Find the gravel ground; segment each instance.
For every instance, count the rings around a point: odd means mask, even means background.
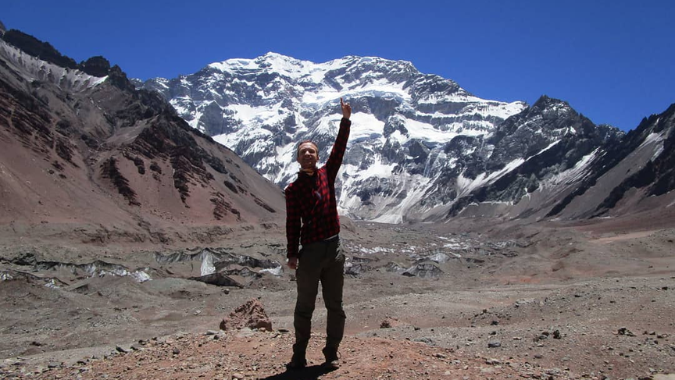
[[[320,367],[325,313],[320,296],[315,314],[310,367],[299,373],[285,373],[284,364],[290,357],[295,286],[292,271],[251,275],[244,268],[259,272],[262,260],[283,264],[283,235],[241,236],[212,250],[256,259],[256,264],[229,265],[226,270],[244,287],[211,285],[189,279],[199,275],[204,259],[201,248],[182,252],[188,260],[159,263],[153,251],[126,253],[116,250],[105,253],[31,247],[3,247],[0,273],[6,273],[0,284],[0,378],[61,378],[168,379],[193,378],[326,379],[427,378],[490,379],[518,378],[565,379],[659,379],[675,372],[675,252],[672,248],[673,230],[666,229],[629,234],[598,234],[581,229],[543,229],[519,228],[517,234],[451,233],[436,229],[393,227],[364,223],[345,231],[344,244],[351,253],[345,287],[347,335],[341,349],[341,369],[325,374]],[[245,331],[209,334],[236,307],[255,297],[261,301],[273,324],[273,332]],[[44,266],[44,262],[87,264],[98,260],[121,265],[131,272],[142,268],[153,280],[141,282],[131,275],[91,272],[90,267]]]

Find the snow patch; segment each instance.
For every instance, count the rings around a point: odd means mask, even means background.
[[[260,270],[260,273],[269,273],[277,277],[282,275],[283,270],[282,266],[277,266],[279,267],[264,269]]]
[[[200,270],[201,276],[204,276],[212,274],[216,272],[216,269],[214,264],[213,255],[209,253],[205,254],[203,257]]]
[[[60,88],[71,90],[77,92],[83,91],[98,86],[106,80],[108,76],[100,77],[92,76],[76,69],[70,69],[59,66],[40,59],[27,54],[21,50],[0,40],[0,56],[4,57],[8,62],[17,67],[21,67],[25,69],[31,77],[30,79],[49,82],[56,85]]]

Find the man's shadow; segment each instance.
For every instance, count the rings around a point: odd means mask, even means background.
[[[285,372],[274,375],[261,379],[262,380],[317,380],[320,376],[331,372],[331,370],[326,369],[319,365],[312,365],[314,366],[309,366],[302,369],[290,370],[286,370]]]

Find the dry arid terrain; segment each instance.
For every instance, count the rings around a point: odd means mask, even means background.
[[[450,223],[442,225],[396,226],[344,221],[342,239],[349,253],[345,290],[348,333],[340,350],[341,368],[331,373],[320,369],[325,312],[320,295],[317,303],[308,369],[286,373],[284,365],[290,357],[293,338],[292,317],[295,293],[293,273],[282,265],[285,252],[283,226],[233,228],[228,239],[217,246],[177,250],[155,247],[132,251],[111,245],[74,244],[3,247],[2,252],[3,279],[0,283],[0,378],[83,379],[479,379],[533,378],[540,379],[670,379],[675,375],[675,231],[666,221],[637,227],[632,220],[605,219],[579,224]],[[220,322],[239,306],[252,299],[259,300],[272,323],[272,331],[252,329],[220,331]],[[223,276],[209,284],[199,281],[204,267],[212,266]]]

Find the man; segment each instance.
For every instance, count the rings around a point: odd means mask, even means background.
[[[340,245],[339,235],[340,227],[334,183],[343,158],[349,136],[350,126],[351,106],[340,99],[343,116],[338,134],[330,155],[325,165],[318,170],[316,166],[319,159],[318,145],[310,141],[302,141],[298,147],[297,159],[301,167],[298,178],[285,189],[287,213],[288,266],[296,271],[297,291],[297,299],[294,314],[295,340],[292,359],[286,366],[290,369],[299,369],[305,367],[307,363],[305,355],[311,332],[311,320],[315,305],[319,282],[321,282],[323,296],[327,313],[327,339],[323,352],[325,359],[323,367],[331,371],[339,367],[338,348],[343,336],[346,317],[342,305],[345,258]],[[300,242],[303,248],[298,250]]]

